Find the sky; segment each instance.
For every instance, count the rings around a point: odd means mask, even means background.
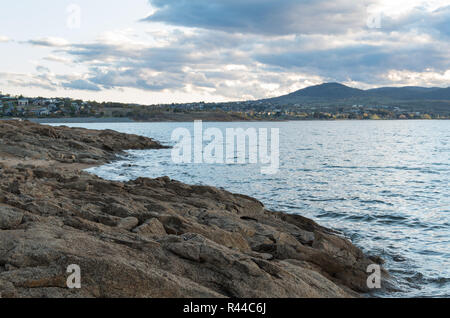
[[[338,82],[362,89],[386,86],[450,87],[450,0],[334,0],[94,0],[39,0],[0,1],[0,91],[14,95],[79,98],[89,100],[150,104],[205,101],[212,102],[259,99],[278,96],[309,86],[327,82]]]

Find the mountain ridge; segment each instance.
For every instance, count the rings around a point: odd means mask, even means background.
[[[337,82],[331,82],[307,87],[288,94],[273,98],[263,100],[278,103],[289,103],[315,101],[340,101],[352,99],[362,99],[394,101],[427,100],[446,100],[450,101],[450,87],[445,88],[433,87],[405,86],[403,87],[383,87],[365,90],[351,87]]]

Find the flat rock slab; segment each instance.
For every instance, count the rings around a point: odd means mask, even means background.
[[[133,217],[128,217],[119,221],[117,227],[126,230],[131,230],[136,227],[139,223],[139,221],[137,218]]]

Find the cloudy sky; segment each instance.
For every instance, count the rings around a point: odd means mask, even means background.
[[[39,0],[2,1],[0,5],[0,92],[33,96],[67,96],[90,100],[127,102],[148,104],[177,102],[242,100],[272,97],[324,82],[336,81],[359,88],[411,85],[448,87],[450,83],[450,0],[334,0],[94,0]]]

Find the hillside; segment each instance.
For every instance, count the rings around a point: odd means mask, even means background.
[[[277,104],[290,104],[310,102],[338,102],[353,101],[351,102],[390,103],[395,102],[400,103],[406,101],[450,101],[450,88],[445,88],[405,87],[387,87],[365,90],[358,89],[350,87],[337,83],[326,83],[320,85],[308,87],[286,95],[266,100]]]

